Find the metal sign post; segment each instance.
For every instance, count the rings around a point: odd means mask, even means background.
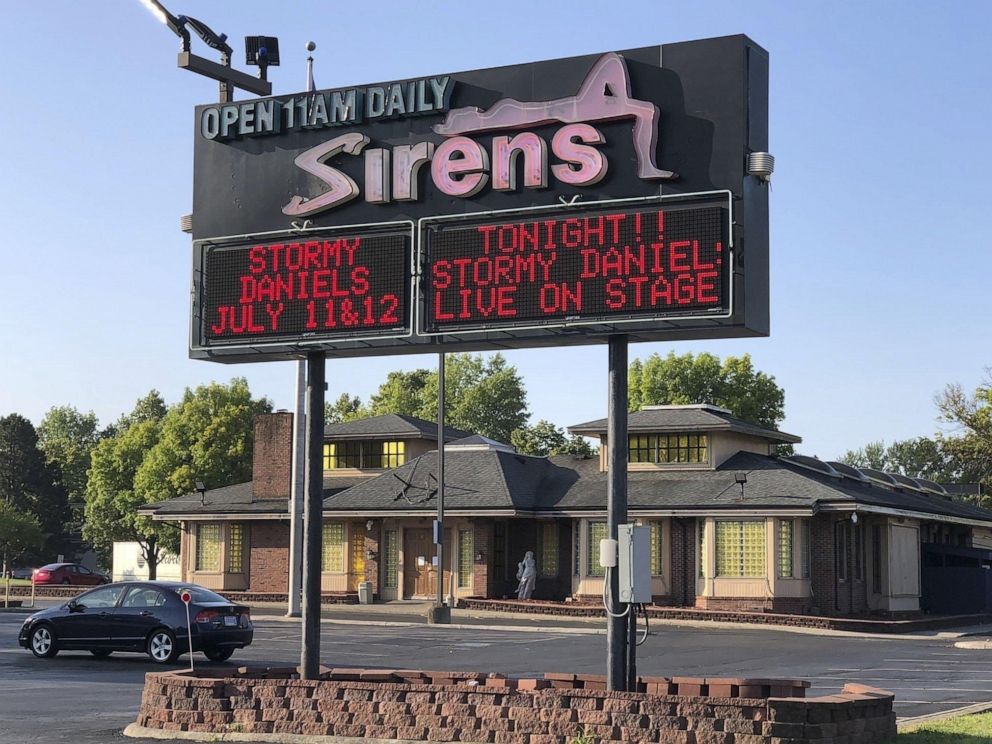
[[[450,608],[444,604],[444,550],[445,546],[444,535],[444,509],[445,455],[444,451],[445,435],[445,355],[442,351],[438,356],[438,412],[437,416],[438,434],[437,514],[434,526],[434,541],[436,545],[437,581],[437,592],[435,606],[429,610],[428,618],[431,623],[450,623]]]
[[[181,592],[180,597],[185,606],[187,620],[188,640],[190,663],[190,672],[194,671],[194,666],[192,642],[192,637],[191,622],[189,604],[191,600],[191,593],[186,588]]]
[[[301,664],[300,675],[302,679],[317,679],[319,675],[320,631],[322,508],[323,484],[322,459],[326,361],[322,352],[312,352],[307,355],[307,382],[306,483],[304,502],[303,582]]]
[[[608,485],[607,497],[608,501],[607,534],[610,539],[618,540],[618,526],[627,522],[627,454],[628,450],[627,429],[628,401],[628,340],[626,335],[610,336],[608,347],[608,422],[607,445]],[[626,691],[628,682],[627,657],[628,635],[628,618],[624,615],[610,615],[607,619],[607,690]],[[619,587],[619,571],[613,570],[608,572],[609,582],[607,587],[608,607],[616,608],[620,606]]]

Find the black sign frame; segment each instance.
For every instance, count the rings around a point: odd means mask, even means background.
[[[499,332],[513,336],[531,331],[550,332],[608,325],[618,327],[615,332],[620,332],[625,325],[680,320],[720,320],[732,317],[734,310],[734,266],[733,195],[728,189],[702,193],[582,202],[452,215],[442,215],[419,219],[417,247],[418,284],[415,326],[420,337],[469,337],[488,332]],[[431,275],[431,235],[450,225],[486,225],[493,222],[552,217],[566,219],[615,210],[648,209],[656,206],[660,209],[684,211],[702,208],[719,208],[724,212],[721,233],[727,252],[727,265],[721,268],[721,281],[725,286],[724,302],[712,309],[681,313],[669,311],[615,313],[569,318],[549,319],[541,322],[527,321],[497,321],[475,324],[457,324],[444,328],[431,326],[428,309]]]

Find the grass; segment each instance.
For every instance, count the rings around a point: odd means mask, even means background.
[[[10,586],[31,586],[31,580],[19,579],[10,579]],[[5,585],[6,579],[0,579],[0,592],[2,592]]]
[[[923,725],[917,728],[899,733],[895,744],[992,744],[992,712],[976,715],[962,716]]]

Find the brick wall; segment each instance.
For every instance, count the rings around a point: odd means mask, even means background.
[[[493,559],[492,552],[493,530],[493,521],[489,519],[477,519],[473,521],[473,542],[475,553],[473,557],[473,567],[472,590],[475,595],[483,597],[490,597],[494,588],[493,578],[491,569]]]
[[[867,564],[864,578],[857,578],[855,570],[855,547],[854,532],[849,518],[826,515],[819,515],[813,518],[811,525],[812,557],[812,612],[825,615],[840,615],[863,614],[869,611],[867,596]],[[838,557],[836,553],[835,527],[839,523],[847,526],[849,537],[847,544],[847,579],[838,581],[837,575]],[[865,545],[865,558],[867,558],[867,545]],[[864,536],[867,541],[867,529]]]
[[[858,685],[846,685],[840,694],[821,698],[803,698],[808,683],[792,680],[759,680],[712,678],[639,678],[639,692],[606,692],[604,677],[553,673],[537,679],[516,679],[472,673],[345,669],[324,669],[319,680],[298,680],[292,670],[246,670],[239,676],[215,678],[188,672],[148,673],[136,723],[124,732],[139,737],[149,729],[211,733],[288,734],[359,738],[535,744],[565,744],[582,733],[603,742],[667,742],[671,744],[774,744],[809,741],[866,744],[885,741],[896,734],[891,693]]]
[[[672,518],[670,531],[671,553],[670,559],[671,569],[670,585],[671,589],[668,602],[677,606],[694,606],[696,599],[697,559],[696,524],[695,518]]]
[[[249,523],[249,591],[253,593],[280,593],[284,595],[288,592],[289,568],[289,521],[260,520]]]
[[[256,415],[254,425],[253,466],[253,494],[256,499],[286,499],[290,496],[292,469],[293,413],[278,413]]]
[[[567,520],[555,520],[558,529],[559,555],[558,575],[554,577],[544,577],[540,576],[541,560],[542,533],[546,520],[515,519],[508,523],[507,546],[510,578],[501,585],[494,585],[493,590],[496,596],[515,596],[518,583],[515,577],[518,563],[523,560],[525,552],[530,551],[534,552],[539,571],[533,595],[534,599],[551,600],[562,600],[571,593],[571,556],[572,542],[571,527]]]

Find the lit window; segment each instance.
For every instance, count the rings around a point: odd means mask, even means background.
[[[325,443],[323,449],[323,466],[325,470],[344,469],[387,469],[399,467],[405,463],[405,441],[360,440]]]
[[[802,574],[803,578],[810,578],[811,574],[812,545],[811,538],[811,520],[807,519],[802,519],[802,538],[803,542],[802,551],[802,557],[803,561]]]
[[[472,529],[459,530],[458,561],[458,587],[465,588],[472,586],[473,571],[474,537]]]
[[[601,577],[605,575],[605,569],[599,564],[599,551],[600,541],[607,538],[607,527],[606,522],[588,522],[587,570],[587,575],[593,577]]]
[[[195,570],[217,572],[221,570],[220,560],[221,548],[221,526],[217,524],[198,524],[196,530],[196,549]]]
[[[558,524],[554,522],[542,524],[540,576],[547,578],[557,577],[559,570],[559,541]]]
[[[322,551],[321,570],[325,572],[340,573],[345,573],[345,527],[343,523],[328,523],[323,525],[322,536]]]
[[[781,578],[793,578],[793,520],[779,520],[778,525],[778,576]]]
[[[652,576],[663,576],[663,523],[656,521],[650,523],[651,558],[650,556],[651,572]]]
[[[662,435],[630,435],[628,443],[628,463],[648,463],[663,464],[686,463],[708,463],[708,436],[704,434]]]
[[[381,467],[385,469],[395,468],[404,464],[405,460],[405,443],[402,441],[384,441],[382,445]]]
[[[716,521],[716,576],[721,577],[762,577],[766,576],[765,555],[765,525],[763,521],[721,521]]]
[[[243,567],[244,547],[245,543],[244,536],[244,526],[239,523],[232,523],[230,526],[230,539],[227,559],[228,565],[227,570],[229,573],[238,574],[243,573]]]
[[[383,586],[386,588],[397,588],[398,563],[398,536],[396,530],[388,530],[384,532]]]

